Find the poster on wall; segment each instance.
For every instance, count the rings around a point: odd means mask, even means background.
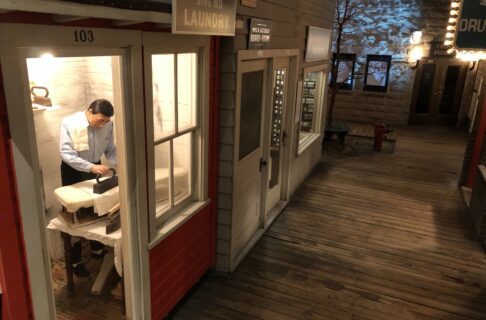
[[[235,36],[236,7],[237,2],[233,0],[215,0],[211,1],[193,0],[172,0],[172,33],[177,34],[211,35],[230,36]]]
[[[320,60],[329,59],[329,54],[331,39],[332,32],[329,30],[321,28],[309,26],[308,29],[305,57],[305,62]]]
[[[367,55],[366,70],[365,69],[364,85],[363,90],[367,91],[371,91],[386,92],[387,90],[389,78],[389,73],[391,65],[391,55]]]
[[[356,54],[344,53],[340,53],[338,58],[335,53],[333,53],[333,60],[337,59],[338,63],[338,67],[337,82],[339,89],[351,90],[353,89],[354,77],[354,73],[356,58]],[[332,88],[332,81],[330,81],[330,85]]]
[[[454,38],[454,46],[459,49],[466,49],[475,50],[486,49],[486,0],[462,0],[461,5],[460,12],[456,29],[456,34]]]

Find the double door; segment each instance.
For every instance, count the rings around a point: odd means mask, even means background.
[[[454,59],[441,60],[437,59],[435,60],[423,60],[418,67],[416,77],[409,123],[413,125],[456,125],[465,79],[467,67],[464,63]]]
[[[238,100],[236,128],[237,135],[236,140],[237,158],[235,162],[235,199],[233,243],[232,249],[233,253],[239,253],[259,229],[264,228],[269,219],[270,212],[282,199],[282,190],[285,182],[284,173],[286,169],[285,152],[288,148],[287,134],[285,130],[288,106],[289,70],[290,59],[286,58],[254,60],[242,62],[238,80],[237,100]]]

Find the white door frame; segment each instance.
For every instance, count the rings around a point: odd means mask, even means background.
[[[260,227],[257,231],[240,252],[234,252],[232,244],[230,259],[230,271],[236,267],[278,215],[288,201],[290,186],[290,163],[291,159],[294,135],[295,130],[293,120],[295,111],[294,104],[296,93],[298,70],[300,62],[300,49],[272,49],[270,50],[240,50],[237,54],[237,78],[235,127],[234,162],[233,171],[235,175],[233,182],[233,191],[237,190],[237,176],[239,145],[239,140],[236,135],[239,131],[240,122],[239,111],[239,101],[241,93],[241,72],[242,62],[254,60],[265,60],[267,64],[265,104],[262,108],[262,117],[261,121],[266,121],[265,116],[272,100],[272,91],[267,89],[272,87],[268,80],[273,78],[273,59],[284,58],[289,58],[288,93],[287,113],[285,123],[282,128],[288,133],[286,147],[286,149],[283,153],[282,163],[281,192],[281,206],[277,205],[265,219],[264,207],[266,188],[261,190],[260,207]],[[237,200],[237,196],[234,191],[232,200],[233,208]],[[232,237],[231,242],[233,243],[234,232],[232,223]],[[266,179],[266,175],[262,175],[262,180]],[[234,210],[232,216],[234,221]]]
[[[290,90],[289,82],[290,70],[290,57],[271,58],[269,72],[269,78],[271,82],[271,90],[268,104],[266,110],[266,119],[264,143],[264,156],[267,160],[267,167],[264,173],[264,178],[262,182],[262,224],[265,226],[270,219],[273,210],[281,202],[287,199],[282,193],[283,186],[285,182],[283,179],[284,163],[285,155],[290,149],[289,141],[286,137],[291,133],[286,131],[287,116],[291,108],[290,100],[288,98]],[[275,92],[275,69],[283,67],[286,69],[284,88],[284,102],[282,108],[282,123],[281,128],[282,132],[280,138],[281,138],[279,151],[280,155],[279,168],[279,183],[271,189],[269,187],[269,176],[271,173],[271,166],[270,155],[271,149],[272,115],[275,99],[274,90]],[[269,208],[269,200],[273,202]],[[277,198],[279,199],[274,203]]]
[[[124,153],[118,153],[120,178],[121,210],[127,214],[122,214],[123,256],[125,284],[126,309],[127,319],[144,319],[150,315],[150,309],[145,309],[150,303],[149,285],[142,281],[143,275],[148,273],[148,251],[142,247],[141,236],[146,234],[147,224],[145,215],[128,214],[128,210],[133,213],[146,211],[145,192],[141,186],[146,186],[145,176],[137,176],[136,172],[145,172],[145,142],[143,124],[143,105],[135,105],[143,101],[141,53],[141,32],[81,27],[47,26],[15,24],[0,24],[0,57],[4,82],[17,185],[29,274],[34,314],[35,319],[55,319],[55,304],[51,284],[50,265],[45,234],[44,207],[42,196],[42,182],[39,165],[34,124],[29,93],[18,88],[28,88],[28,78],[25,58],[35,50],[81,55],[121,55],[123,65],[121,70],[125,87],[122,98],[127,108],[122,110],[123,116],[117,118],[117,142]],[[81,30],[92,32],[93,41],[78,42],[75,35]]]

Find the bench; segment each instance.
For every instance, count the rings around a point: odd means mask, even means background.
[[[338,141],[342,143],[346,142],[345,141],[345,138],[349,131],[349,127],[343,126],[335,126],[337,127],[333,127],[325,128],[324,135],[324,141],[331,141],[333,136],[333,135],[337,135]]]
[[[352,138],[361,139],[361,140],[365,139],[374,140],[374,124],[361,123],[353,122],[349,122],[344,125],[349,127],[348,137]],[[392,148],[389,151],[393,152],[396,142],[398,134],[394,129],[390,132],[385,134],[383,144],[384,146],[387,145]]]

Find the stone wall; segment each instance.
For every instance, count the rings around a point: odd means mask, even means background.
[[[408,120],[415,76],[415,70],[411,68],[407,61],[407,53],[410,46],[410,35],[415,31],[423,31],[423,39],[430,41],[443,41],[450,9],[450,0],[368,0],[362,1],[363,9],[355,18],[356,22],[351,23],[346,27],[341,53],[355,53],[357,57],[355,72],[356,76],[353,91],[339,90],[333,117],[337,121],[349,121],[373,123],[377,121],[383,121],[391,125],[406,125]],[[363,75],[365,71],[366,59],[367,54],[392,55],[392,63],[388,89],[386,93],[363,91]]]

